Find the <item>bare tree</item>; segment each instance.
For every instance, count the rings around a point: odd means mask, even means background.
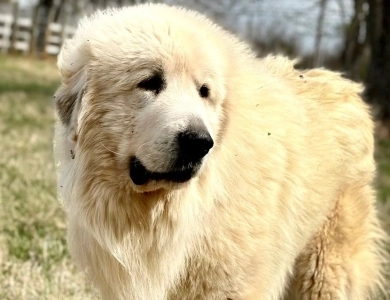
[[[317,67],[321,64],[322,64],[321,49],[321,42],[323,34],[323,29],[325,13],[327,4],[327,0],[321,0],[320,3],[320,11],[317,23],[317,28],[315,42],[315,48],[314,52],[313,65]]]
[[[344,64],[344,68],[348,73],[351,78],[364,81],[366,85],[365,97],[367,101],[373,105],[375,109],[375,116],[385,130],[381,131],[390,137],[390,33],[390,0],[354,0],[355,8],[355,13],[349,26],[346,31],[346,42],[342,57]]]
[[[341,57],[343,64],[344,69],[349,71],[349,76],[356,80],[362,80],[359,70],[364,55],[364,51],[367,47],[367,36],[366,32],[363,37],[363,26],[366,26],[367,16],[367,9],[368,5],[366,0],[354,0],[354,8],[355,12],[352,19],[350,25],[346,29],[345,46]]]
[[[371,61],[368,72],[367,85],[367,94],[369,101],[373,103],[377,108],[377,118],[382,124],[390,130],[390,47],[390,1],[386,0],[368,0],[370,7],[368,18],[368,35],[371,52]]]

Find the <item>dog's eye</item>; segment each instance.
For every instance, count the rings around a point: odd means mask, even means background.
[[[199,95],[203,98],[207,98],[209,95],[209,90],[208,86],[204,84],[204,85],[201,86],[199,90]]]
[[[138,83],[138,87],[147,91],[152,91],[156,93],[157,94],[161,92],[161,91],[164,87],[164,81],[161,75],[159,74],[154,74],[154,75],[146,79],[145,79]]]

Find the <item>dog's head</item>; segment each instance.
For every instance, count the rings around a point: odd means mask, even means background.
[[[97,158],[95,168],[108,165],[126,176],[134,188],[143,191],[152,190],[185,182],[197,176],[218,141],[223,117],[223,103],[227,93],[227,74],[231,56],[227,42],[232,38],[203,17],[187,11],[162,5],[144,6],[100,12],[82,22],[74,38],[67,42],[60,53],[58,65],[62,76],[62,85],[56,96],[56,108],[60,120],[74,144],[76,159],[78,151]]]

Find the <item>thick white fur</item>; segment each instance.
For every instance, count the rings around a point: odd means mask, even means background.
[[[56,96],[58,116],[55,145],[59,176],[58,189],[68,216],[68,241],[74,259],[99,289],[104,299],[236,299],[361,299],[376,298],[382,282],[383,248],[384,234],[379,226],[375,206],[375,193],[371,187],[375,171],[373,156],[373,126],[368,109],[359,96],[362,88],[332,72],[322,70],[296,71],[291,60],[280,57],[255,58],[246,45],[196,13],[161,5],[146,5],[97,13],[82,22],[74,38],[66,43],[59,57],[58,65],[62,76],[62,86]],[[184,184],[153,181],[139,188],[129,178],[129,157],[137,155],[149,169],[160,171],[165,169],[170,158],[169,139],[194,116],[203,120],[215,143],[197,176]],[[136,84],[159,66],[166,76],[166,89],[159,95],[138,89]],[[210,88],[210,97],[201,99],[196,90],[205,82]]]

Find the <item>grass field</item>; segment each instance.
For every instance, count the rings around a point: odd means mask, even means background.
[[[0,300],[37,299],[97,299],[90,292],[82,274],[77,271],[70,259],[66,244],[66,230],[64,214],[56,198],[55,183],[55,172],[52,152],[53,120],[52,96],[59,83],[59,79],[54,61],[42,61],[0,56],[0,226]]]
[[[85,281],[83,275],[78,272],[72,263],[66,247],[66,227],[64,215],[55,195],[55,172],[52,153],[53,119],[52,96],[59,82],[54,61],[40,61],[22,58],[0,56],[0,204],[0,300],[61,299],[97,299]],[[378,141],[376,157],[379,165],[379,171],[377,183],[379,191],[378,198],[381,205],[390,201],[390,141]],[[383,205],[381,210],[387,222],[390,211],[386,212],[387,205]]]

